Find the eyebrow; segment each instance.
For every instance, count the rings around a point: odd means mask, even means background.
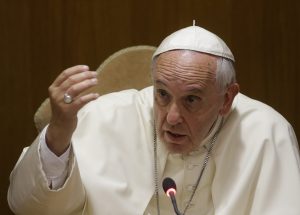
[[[199,93],[203,93],[203,89],[197,88],[198,87],[193,87],[187,90],[187,92],[191,93],[195,93],[195,94]]]
[[[167,86],[163,81],[159,80],[155,80],[155,84],[159,84],[163,85],[167,87]]]
[[[190,88],[186,90],[186,92],[191,93],[197,94],[198,93],[203,93],[203,89],[202,89],[198,87],[188,87]],[[162,85],[166,87],[168,87],[163,81],[159,80],[155,80],[155,84]]]

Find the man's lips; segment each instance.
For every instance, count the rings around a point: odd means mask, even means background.
[[[166,131],[167,133],[176,137],[185,136],[187,135],[177,133],[170,131]]]
[[[170,131],[166,130],[168,131],[165,131],[165,136],[168,141],[176,142],[180,142],[182,140],[187,136],[184,134],[177,133]]]

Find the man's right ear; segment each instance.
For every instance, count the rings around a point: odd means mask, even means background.
[[[225,115],[230,111],[231,107],[231,106],[236,95],[238,94],[239,90],[239,85],[236,83],[232,83],[227,89],[224,95],[224,100],[223,105],[220,111],[219,112],[220,115]]]

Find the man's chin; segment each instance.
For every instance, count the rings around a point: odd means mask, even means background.
[[[166,147],[171,154],[185,154],[190,152],[191,150],[192,152],[192,148],[188,147],[190,146],[186,144],[179,144],[175,143],[165,142]]]

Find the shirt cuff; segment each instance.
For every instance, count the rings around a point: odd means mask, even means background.
[[[46,141],[46,134],[48,126],[46,126],[42,131],[39,140],[39,149],[42,165],[42,167],[48,181],[48,185],[53,189],[57,189],[63,186],[68,174],[68,162],[70,157],[71,149],[71,143],[70,145],[66,151],[60,156],[55,155],[48,147]]]

